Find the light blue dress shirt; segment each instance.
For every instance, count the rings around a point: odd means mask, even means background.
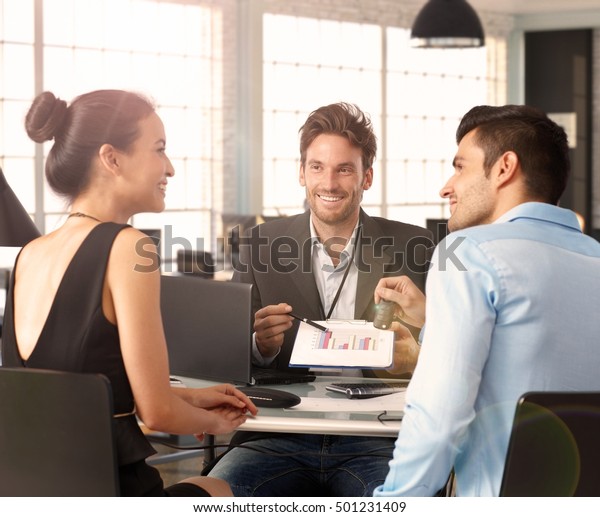
[[[525,203],[512,209],[492,224],[453,232],[436,248],[427,281],[426,325],[418,364],[407,392],[405,414],[388,475],[383,485],[375,490],[374,496],[426,496],[435,494],[446,482],[453,466],[456,474],[456,494],[464,496],[495,496],[499,493],[510,432],[517,400],[527,391],[546,390],[600,390],[600,242],[582,234],[574,212],[543,203]]]

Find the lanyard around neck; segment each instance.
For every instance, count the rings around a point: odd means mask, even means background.
[[[342,279],[332,303],[326,316],[324,320],[329,320],[338,301],[350,269],[354,260],[356,254],[356,250],[359,242],[361,230],[360,224],[357,229],[352,252],[349,260],[344,272]],[[325,316],[325,313],[320,296],[319,297],[319,302],[321,314]]]

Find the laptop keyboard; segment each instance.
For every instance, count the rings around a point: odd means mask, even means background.
[[[349,398],[371,398],[390,394],[406,390],[409,381],[408,380],[389,382],[370,382],[333,383],[326,386],[326,390],[345,394]]]
[[[252,372],[252,376],[254,380],[254,385],[267,385],[305,383],[314,381],[316,377],[314,374],[297,372],[281,371],[273,369],[264,369],[253,367]]]

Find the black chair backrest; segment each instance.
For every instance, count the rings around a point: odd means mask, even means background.
[[[96,374],[84,374],[22,368],[12,368],[0,367],[0,496],[118,496],[118,476],[114,441],[112,396],[110,384],[106,377]]]
[[[600,496],[600,392],[532,392],[524,394],[517,406],[508,449],[500,496]]]
[[[177,251],[177,271],[182,274],[190,274],[205,278],[214,279],[215,267],[214,259],[212,253],[201,250],[189,250],[181,249]]]

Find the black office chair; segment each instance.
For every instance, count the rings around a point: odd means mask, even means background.
[[[600,496],[600,392],[531,392],[525,394],[518,402],[508,449],[500,496]]]
[[[177,272],[183,274],[189,274],[204,278],[213,279],[215,271],[215,265],[212,253],[201,250],[191,250],[179,249],[177,252]]]
[[[119,496],[118,475],[113,430],[113,413],[111,387],[107,378],[101,375],[72,373],[33,369],[0,367],[0,496]]]

